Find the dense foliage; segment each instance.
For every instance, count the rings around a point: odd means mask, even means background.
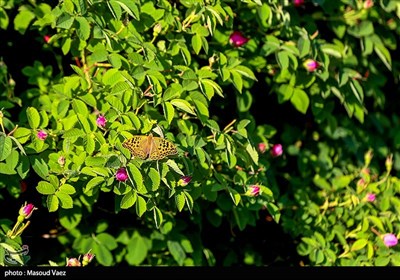
[[[400,30],[400,3],[394,0],[312,0],[185,1],[149,0],[87,0],[39,1],[7,0],[0,2],[1,51],[0,56],[0,199],[1,203],[0,264],[5,266],[30,264],[59,266],[172,265],[188,266],[273,265],[283,261],[287,266],[400,265],[400,257],[397,239],[400,235],[399,160],[400,121],[397,115],[399,66],[396,52]],[[296,251],[271,251],[262,244],[289,242]]]

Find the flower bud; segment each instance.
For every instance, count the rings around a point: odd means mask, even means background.
[[[372,193],[368,193],[366,196],[366,200],[370,202],[374,202],[376,198],[376,195]]]
[[[125,181],[128,179],[128,175],[126,169],[123,167],[122,167],[117,170],[116,175],[115,175],[117,180],[120,181],[124,182]]]
[[[239,31],[235,31],[230,35],[229,40],[230,44],[231,44],[235,47],[239,47],[243,45],[249,41],[249,39],[243,36],[243,34]]]
[[[27,204],[25,203],[25,205],[21,207],[19,211],[19,215],[23,217],[25,219],[29,219],[29,218],[32,214],[34,210],[37,210],[37,208],[32,204],[31,203]]]
[[[391,233],[387,233],[389,234],[384,234],[382,238],[384,243],[387,247],[391,247],[397,245],[398,241],[397,237],[393,234]]]
[[[260,153],[264,153],[266,151],[267,145],[264,143],[259,143],[258,145],[258,149]]]
[[[250,185],[247,190],[245,194],[245,195],[255,197],[253,196],[258,196],[260,194],[261,190],[260,186],[256,185]]]
[[[181,186],[183,187],[188,185],[192,179],[192,176],[182,176],[179,180],[177,184],[179,185],[177,186]]]
[[[277,157],[282,155],[283,151],[283,148],[281,144],[274,144],[271,149],[271,154],[273,157]]]
[[[80,261],[76,258],[70,258],[66,260],[68,261],[67,262],[66,266],[72,266],[77,267],[81,266],[81,265]]]
[[[105,117],[103,115],[99,115],[97,119],[96,120],[96,124],[100,127],[105,127],[107,121]]]
[[[316,61],[312,59],[308,59],[304,61],[303,66],[308,72],[313,72],[319,67],[319,63]]]
[[[39,132],[38,130],[37,136],[40,140],[44,140],[46,139],[48,135],[46,131],[42,130],[40,130]]]

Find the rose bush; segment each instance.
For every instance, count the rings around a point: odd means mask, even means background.
[[[17,258],[17,264],[82,265],[76,255],[86,255],[85,264],[106,266],[122,264],[135,265],[276,265],[282,257],[287,265],[398,265],[399,209],[399,140],[396,91],[398,87],[396,53],[400,20],[400,7],[397,1],[310,1],[167,1],[135,0],[85,1],[81,0],[47,1],[8,0],[0,3],[0,27],[4,32],[0,65],[0,197],[3,208],[17,211],[22,201],[27,201],[36,208],[29,225],[14,238],[1,234],[0,256],[20,250],[27,243],[34,248],[39,239],[42,247],[57,249],[43,257],[30,250],[31,258]],[[144,160],[135,157],[121,144],[133,135],[150,135],[167,139],[177,147],[178,155],[162,157],[165,147],[155,141],[135,143],[146,154],[155,151],[161,160]],[[290,237],[294,257],[284,256],[259,244],[283,244],[282,233]],[[12,228],[15,212],[3,210],[0,225],[5,233]],[[266,228],[280,228],[276,236],[258,235]],[[24,239],[24,233],[31,230],[35,240]],[[212,244],[212,238],[229,237]],[[50,235],[57,245],[49,245]],[[1,265],[11,265],[2,257]],[[38,50],[27,53],[26,47]],[[241,232],[249,238],[238,238]]]

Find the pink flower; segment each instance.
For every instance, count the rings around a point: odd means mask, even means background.
[[[19,215],[26,219],[27,219],[32,215],[33,211],[37,209],[34,205],[30,203],[28,204],[25,203],[25,205],[21,207],[19,211]]]
[[[48,135],[44,130],[40,130],[39,132],[38,130],[37,136],[40,140],[44,140],[46,139]]]
[[[192,176],[182,176],[178,182],[178,184],[177,182],[178,186],[183,186],[183,187],[189,184],[192,179]]]
[[[260,153],[264,153],[266,151],[267,145],[264,143],[259,143],[258,145],[258,149]]]
[[[46,36],[43,36],[44,41],[47,43],[49,43],[49,42],[51,38],[52,37],[48,35],[44,35]]]
[[[312,59],[308,59],[304,61],[303,65],[305,69],[309,72],[313,72],[319,67],[319,63],[316,61]]]
[[[391,233],[387,233],[389,234],[384,234],[383,236],[383,240],[384,244],[388,247],[391,247],[397,245],[398,241],[397,237],[393,234]]]
[[[281,155],[282,155],[283,151],[283,148],[281,144],[274,144],[271,149],[271,154],[273,157],[277,157]]]
[[[298,7],[303,5],[305,1],[303,0],[293,0],[293,3],[295,7]]]
[[[235,31],[230,35],[229,40],[230,44],[231,44],[236,47],[239,47],[243,45],[249,41],[249,39],[243,36],[243,34],[239,31]]]
[[[117,170],[116,175],[115,175],[117,180],[120,181],[124,182],[125,181],[128,179],[128,175],[126,169],[123,167],[122,167]]]
[[[372,193],[368,193],[366,196],[367,201],[371,202],[375,201],[376,197],[376,195]]]
[[[260,194],[261,188],[257,185],[250,185],[247,190],[246,195],[251,196],[258,196]]]
[[[77,266],[75,267],[81,266],[81,265],[80,261],[76,258],[69,258],[67,261],[66,267],[67,266]]]
[[[105,117],[103,115],[99,115],[97,119],[96,120],[96,124],[100,127],[105,127],[107,121]]]

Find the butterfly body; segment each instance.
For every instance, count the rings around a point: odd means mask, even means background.
[[[171,142],[163,138],[154,136],[150,133],[148,136],[142,135],[135,135],[131,138],[124,141],[122,145],[130,151],[130,154],[143,160],[149,159],[150,160],[160,160],[168,156],[177,154],[177,150],[175,145]]]

